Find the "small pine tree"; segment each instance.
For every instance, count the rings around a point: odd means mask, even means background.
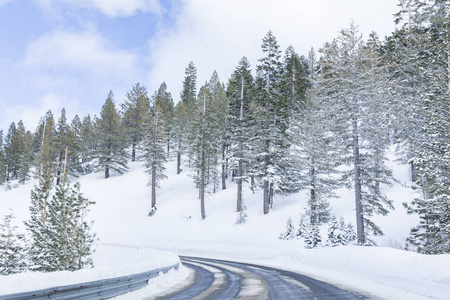
[[[330,224],[328,228],[328,236],[326,244],[327,246],[332,247],[346,245],[351,241],[356,240],[356,235],[352,226],[351,223],[345,224],[344,218],[340,217],[339,223],[334,215],[331,220]]]
[[[290,240],[295,239],[295,229],[292,222],[292,220],[289,216],[289,219],[287,220],[285,232],[281,233],[279,237],[279,239],[284,240]]]
[[[299,227],[296,234],[297,238],[297,239],[301,239],[305,237],[306,231],[305,216],[302,214],[300,218]]]
[[[26,269],[26,265],[24,257],[25,255],[23,240],[24,239],[23,235],[17,234],[16,231],[18,227],[11,224],[12,219],[15,219],[12,210],[11,213],[5,216],[3,224],[0,224],[0,275],[6,275],[18,273],[22,272]]]
[[[89,205],[94,204],[81,194],[80,187],[78,183],[72,187],[66,175],[64,175],[62,182],[57,186],[49,206],[48,226],[46,228],[46,240],[43,242],[45,246],[46,259],[41,264],[41,270],[49,272],[67,270],[72,271],[80,269],[87,266],[92,266],[92,260],[90,256],[92,253],[91,247],[95,236],[90,233],[90,227],[86,221],[85,218]]]
[[[25,224],[30,236],[30,246],[28,255],[30,258],[30,269],[38,271],[41,270],[41,262],[46,259],[46,247],[45,242],[47,239],[48,208],[52,190],[54,178],[53,177],[50,163],[46,163],[42,168],[42,171],[38,178],[38,185],[35,185],[31,193],[30,219]]]
[[[322,239],[320,233],[319,228],[317,224],[308,224],[304,236],[304,240],[306,244],[305,248],[309,249],[316,248],[320,245],[321,245]]]
[[[330,223],[328,229],[328,237],[326,242],[326,246],[330,247],[334,247],[340,245],[339,240],[339,224],[335,216],[333,216],[330,221]]]

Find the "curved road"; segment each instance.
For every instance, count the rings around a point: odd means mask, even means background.
[[[284,300],[295,299],[312,299],[316,300],[325,299],[368,299],[368,296],[366,296],[343,290],[327,283],[299,274],[285,270],[250,264],[211,259],[192,257],[181,257],[183,265],[188,268],[193,275],[191,281],[187,283],[177,291],[160,298],[161,299],[179,300],[192,299],[198,300],[203,299],[280,299]]]

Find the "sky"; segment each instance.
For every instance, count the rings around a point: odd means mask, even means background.
[[[306,56],[311,47],[317,50],[337,36],[340,29],[349,27],[352,20],[358,25],[365,39],[374,30],[382,38],[395,30],[393,14],[397,12],[397,0],[279,0],[275,1],[263,0],[65,0],[0,0],[0,129],[6,133],[11,123],[22,120],[28,130],[34,131],[40,118],[50,109],[58,120],[61,109],[65,108],[69,119],[77,114],[81,116],[99,114],[110,90],[113,91],[117,108],[124,101],[127,92],[137,83],[145,86],[150,97],[164,81],[175,102],[178,102],[186,67],[192,60],[197,68],[197,80],[198,88],[211,77],[214,70],[218,72],[221,81],[226,82],[241,58],[246,55],[254,69],[262,56],[261,40],[270,29],[274,33],[283,52],[291,44],[299,54]]]

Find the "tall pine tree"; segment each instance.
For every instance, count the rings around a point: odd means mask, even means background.
[[[125,148],[125,142],[123,129],[120,117],[115,107],[112,90],[108,96],[105,103],[102,108],[100,116],[96,125],[97,127],[96,137],[98,144],[95,152],[95,156],[97,160],[96,165],[98,169],[104,170],[105,178],[109,178],[111,169],[121,174],[128,169]]]

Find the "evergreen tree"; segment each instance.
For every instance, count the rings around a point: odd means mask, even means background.
[[[30,131],[27,131],[24,136],[23,146],[24,146],[23,150],[20,155],[19,158],[19,163],[20,167],[18,173],[18,178],[20,183],[25,184],[26,181],[30,179],[30,171],[32,166],[33,160],[33,155],[31,151],[32,147],[32,135]]]
[[[216,71],[214,71],[209,83],[210,92],[212,97],[212,101],[215,106],[216,116],[216,123],[218,127],[220,134],[219,142],[220,146],[221,157],[220,161],[221,169],[221,188],[226,190],[226,182],[228,166],[227,163],[227,151],[229,144],[229,133],[227,132],[228,126],[228,120],[227,116],[229,103],[223,83],[220,82],[218,75]],[[214,184],[215,188],[213,189],[216,190],[216,181]]]
[[[176,105],[174,110],[176,126],[176,134],[177,144],[176,148],[177,162],[177,174],[181,174],[181,161],[182,155],[185,151],[186,146],[185,137],[185,130],[187,123],[188,118],[186,105],[180,100]]]
[[[245,56],[239,62],[229,81],[227,91],[227,95],[229,99],[228,114],[228,122],[231,142],[230,153],[230,166],[237,171],[234,177],[237,183],[237,198],[236,211],[240,214],[239,218],[243,218],[245,208],[242,190],[243,186],[245,167],[249,160],[250,153],[249,152],[250,148],[249,141],[252,138],[251,133],[251,128],[253,121],[251,109],[251,105],[254,89],[253,77],[251,76],[250,64]]]
[[[151,186],[151,208],[148,215],[150,216],[154,214],[156,210],[156,188],[158,188],[160,180],[166,178],[165,171],[166,153],[165,149],[166,143],[165,131],[166,119],[164,114],[165,106],[168,100],[165,90],[165,83],[164,85],[153,98],[153,101],[151,109],[148,133],[145,139],[144,147],[146,172],[150,174],[150,181],[148,185]]]
[[[148,118],[149,104],[149,100],[146,89],[138,83],[132,87],[132,89],[127,94],[127,100],[122,104],[123,118],[123,124],[126,136],[128,143],[131,143],[132,149],[131,161],[134,162],[136,159],[136,149],[137,145],[141,142],[145,134],[144,128]]]
[[[318,225],[309,223],[306,227],[304,235],[304,240],[306,244],[305,248],[309,249],[316,248],[317,248],[317,246],[321,245],[322,240],[319,229]]]
[[[22,272],[26,269],[24,245],[23,242],[24,237],[16,232],[18,227],[10,223],[15,218],[11,210],[11,213],[5,216],[2,224],[0,224],[0,275],[8,275]]]
[[[343,176],[349,187],[353,186],[355,193],[355,202],[358,245],[366,244],[367,230],[371,230],[376,235],[382,235],[381,229],[368,218],[374,214],[386,215],[392,207],[392,202],[384,196],[379,188],[381,184],[392,184],[392,172],[385,167],[385,153],[388,145],[386,126],[390,122],[386,117],[389,111],[389,86],[386,68],[374,48],[363,43],[358,32],[357,26],[352,23],[349,29],[344,29],[333,43],[325,45],[322,51],[324,55],[320,62],[323,72],[319,84],[323,99],[328,103],[329,117],[335,120],[334,133],[340,146],[340,156],[346,164],[352,167]]]
[[[193,105],[195,105],[197,93],[196,90],[197,70],[193,62],[191,61],[185,71],[186,76],[183,82],[183,89],[182,89],[180,97],[182,102],[187,106],[185,107],[190,107]]]
[[[88,165],[88,163],[92,160],[95,149],[95,137],[94,126],[92,121],[90,115],[88,115],[83,118],[81,125],[80,132],[80,150],[81,162],[85,171],[82,172],[86,173],[90,172]]]
[[[292,220],[293,219],[289,218],[286,224],[286,227],[285,232],[281,233],[279,237],[279,239],[284,240],[290,240],[295,239],[296,233],[295,234],[295,229],[293,225]]]
[[[287,99],[282,93],[281,75],[282,71],[281,57],[278,42],[270,30],[263,39],[262,50],[265,56],[259,60],[261,64],[258,68],[260,76],[257,87],[260,91],[258,99],[259,105],[263,110],[260,119],[262,131],[259,135],[260,140],[261,153],[263,153],[263,161],[259,176],[263,186],[263,210],[264,214],[268,214],[273,201],[273,196],[275,191],[280,192],[286,192],[285,179],[286,172],[288,162],[286,153],[289,146],[287,132],[289,124],[289,105]]]
[[[154,96],[154,105],[158,105],[161,111],[164,123],[164,134],[166,141],[166,146],[167,156],[170,157],[170,151],[174,146],[174,140],[176,136],[175,124],[174,103],[171,94],[167,90],[167,86],[165,82],[163,82],[158,90]]]
[[[117,113],[113,99],[113,94],[111,90],[102,109],[100,116],[96,125],[97,126],[96,139],[98,143],[95,156],[97,158],[96,167],[99,169],[103,169],[105,173],[105,178],[109,178],[111,169],[121,174],[128,169],[125,149],[124,136],[119,114]]]
[[[332,247],[344,245],[347,245],[348,243],[356,238],[352,225],[350,223],[346,225],[342,216],[338,222],[334,215],[331,219],[328,229],[328,237],[326,243],[327,246]]]
[[[48,253],[46,249],[46,245],[48,238],[47,225],[48,227],[49,204],[52,191],[54,178],[52,174],[51,165],[49,161],[42,166],[42,170],[38,178],[38,185],[35,185],[31,193],[30,219],[25,224],[30,235],[30,242],[29,255],[31,262],[30,268],[37,271],[42,270],[42,262],[48,259]]]
[[[45,260],[41,261],[41,269],[48,272],[67,270],[72,271],[81,269],[87,266],[92,266],[92,260],[90,257],[92,251],[91,247],[95,237],[90,232],[90,227],[85,219],[88,208],[93,203],[84,197],[80,191],[80,186],[78,183],[72,186],[65,173],[61,183],[56,186],[55,193],[52,198],[49,207],[48,224],[46,228],[46,239],[43,241],[44,245]]]
[[[201,215],[202,219],[206,219],[205,204],[205,194],[211,190],[208,188],[214,187],[214,178],[217,178],[217,167],[218,161],[220,133],[217,121],[217,106],[211,94],[209,85],[205,84],[200,90],[198,97],[197,108],[192,111],[196,113],[192,115],[191,132],[193,137],[190,141],[189,153],[192,161],[192,165],[196,173],[194,176],[195,183],[199,189],[199,196],[201,204]]]
[[[73,176],[77,176],[77,174],[81,172],[80,160],[79,155],[79,147],[78,138],[80,123],[78,116],[75,117],[71,124],[67,124],[67,119],[65,110],[63,107],[58,123],[56,127],[54,147],[57,149],[57,165],[56,184],[60,184],[62,173],[65,166],[67,173]],[[70,154],[69,159],[64,166],[65,158],[65,153],[67,149]]]
[[[421,218],[420,224],[412,229],[409,242],[415,246],[419,252],[431,254],[450,253],[450,216],[449,212],[450,200],[450,190],[449,186],[450,178],[450,141],[450,128],[448,121],[450,108],[448,98],[450,91],[450,63],[449,48],[450,38],[449,21],[450,17],[449,4],[445,1],[436,0],[424,1],[398,1],[401,9],[397,15],[397,22],[402,27],[391,40],[391,56],[396,63],[394,71],[397,86],[401,88],[401,101],[398,106],[402,116],[409,113],[413,118],[407,125],[402,127],[404,134],[398,135],[407,146],[402,157],[409,162],[413,168],[412,176],[417,188],[422,191],[422,197],[413,200],[410,204],[406,204],[409,213],[417,213]]]
[[[308,62],[305,57],[298,55],[292,45],[286,49],[283,64],[283,70],[281,82],[283,96],[286,97],[289,104],[290,115],[293,121],[295,115],[301,111],[304,107],[306,92],[311,83],[308,79]]]
[[[6,136],[4,148],[5,150],[6,172],[6,180],[9,181],[16,178],[17,175],[19,156],[20,155],[17,143],[17,130],[16,126],[14,122],[12,122],[9,128]]]
[[[294,117],[291,123],[290,132],[293,144],[291,151],[292,159],[295,163],[290,172],[290,180],[292,185],[298,188],[307,188],[309,196],[307,203],[307,215],[309,215],[311,224],[318,224],[327,223],[329,216],[329,204],[327,199],[331,197],[335,197],[333,190],[339,187],[336,168],[338,164],[334,151],[335,147],[331,132],[333,125],[327,114],[327,110],[316,88],[310,88],[304,97],[303,103],[300,109],[293,113]],[[316,65],[314,49],[309,52],[310,85],[317,86],[316,72],[314,66]]]
[[[46,164],[49,164],[52,171],[56,168],[55,165],[57,158],[58,152],[57,154],[55,143],[55,138],[56,132],[54,118],[52,112],[49,110],[43,118],[41,118],[40,122],[34,136],[33,143],[35,146],[36,155],[35,159],[36,171],[36,177],[40,176],[43,170],[43,166]]]
[[[299,227],[296,234],[297,239],[300,239],[305,237],[307,232],[307,226],[305,220],[305,218],[303,214],[301,214],[299,223]]]

